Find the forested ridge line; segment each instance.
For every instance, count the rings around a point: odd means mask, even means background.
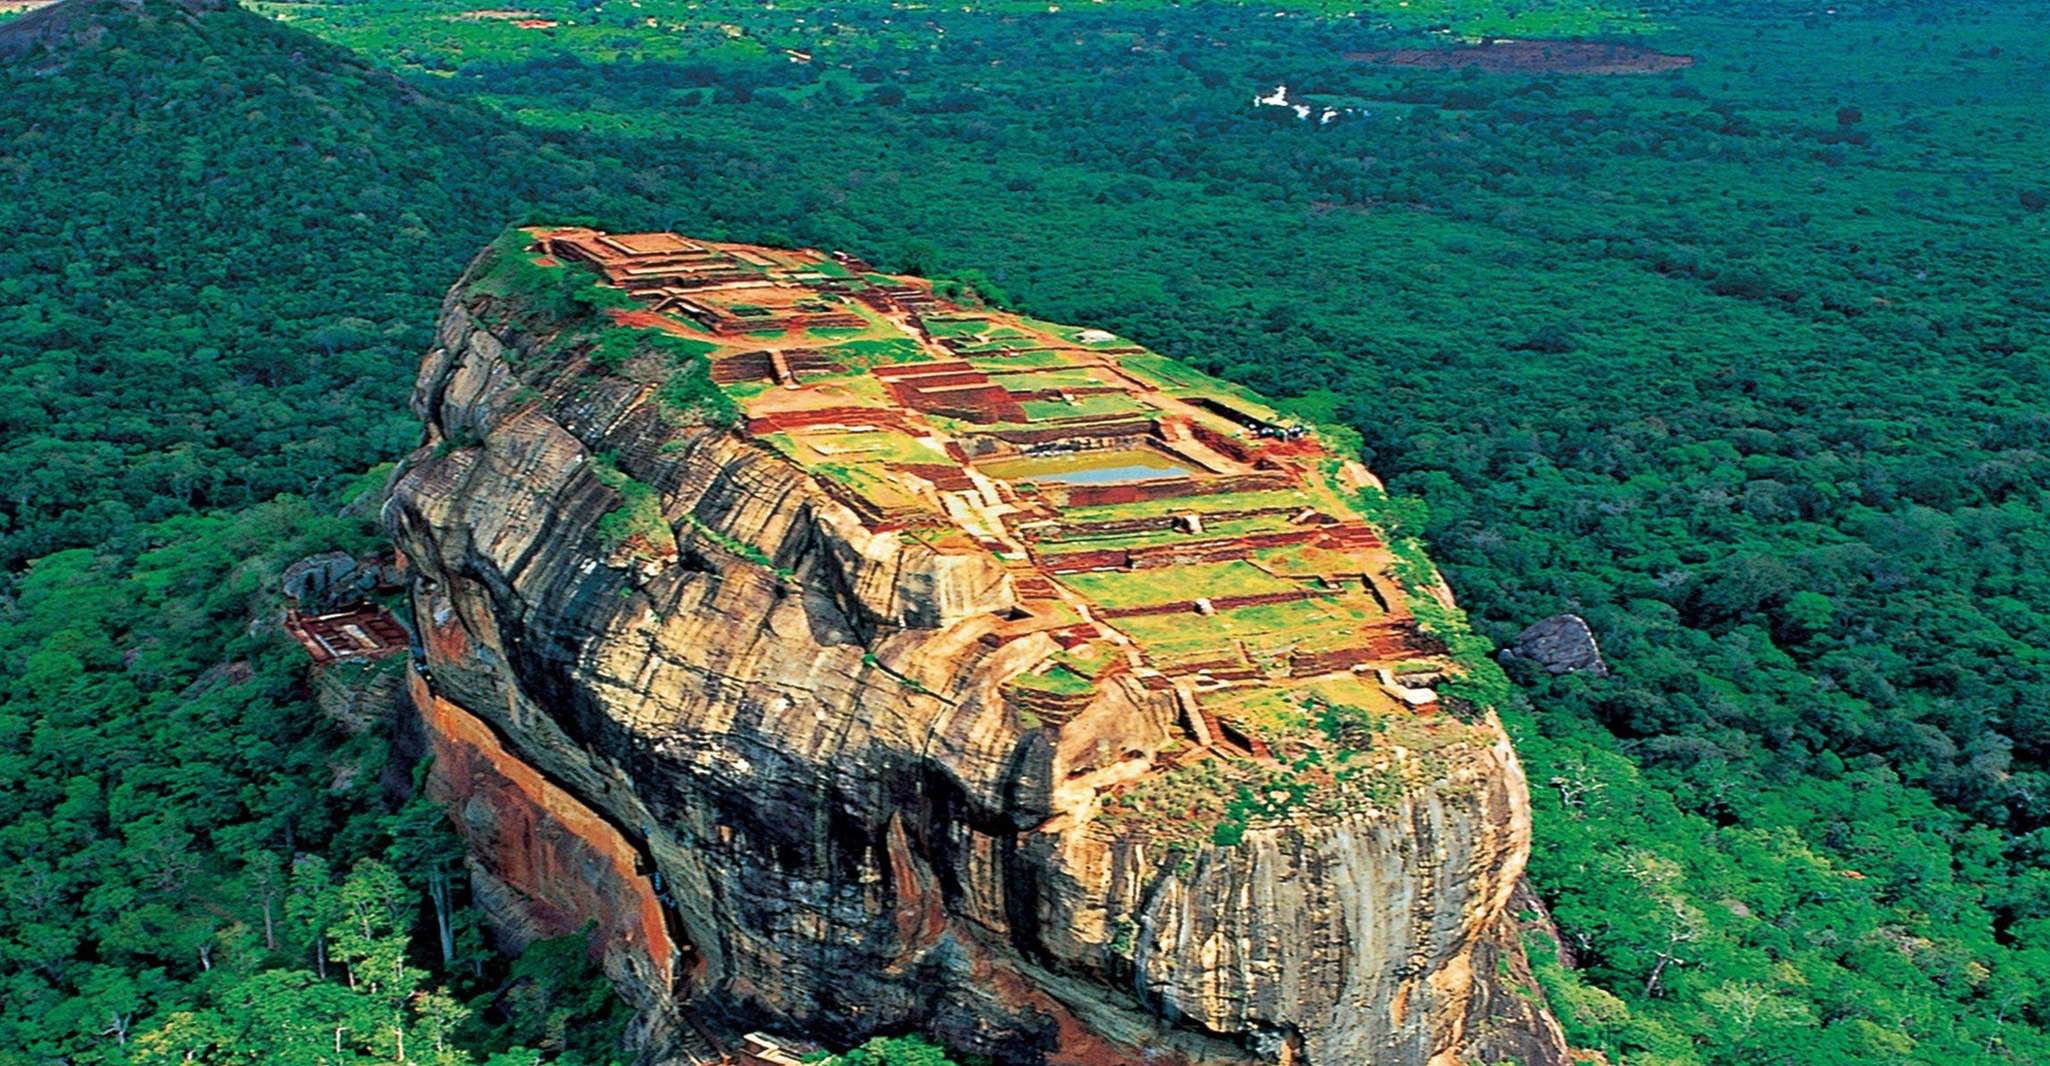
[[[229,6],[85,3],[66,13],[73,35],[0,64],[0,322],[0,812],[0,1062],[391,1062],[401,1046],[438,1063],[615,1062],[627,1017],[575,937],[508,960],[486,944],[443,813],[416,799],[385,722],[358,733],[320,714],[309,693],[306,655],[280,631],[279,571],[314,551],[375,552],[382,468],[418,437],[404,399],[443,291],[491,232],[551,190],[601,202],[585,184],[601,161],[565,154],[470,105],[415,88],[347,53]],[[431,900],[441,900],[451,937],[439,944]]]

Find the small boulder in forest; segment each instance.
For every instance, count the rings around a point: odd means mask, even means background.
[[[1540,621],[1525,629],[1511,646],[1501,652],[1504,659],[1522,659],[1536,663],[1552,674],[1586,672],[1598,677],[1609,675],[1609,668],[1602,656],[1594,635],[1585,620],[1575,614],[1559,614]]]

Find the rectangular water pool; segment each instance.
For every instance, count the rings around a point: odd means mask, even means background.
[[[1197,475],[1200,471],[1159,452],[1145,449],[1084,451],[1058,455],[1027,457],[977,465],[988,476],[1011,481],[1079,485],[1112,484],[1178,478]]]

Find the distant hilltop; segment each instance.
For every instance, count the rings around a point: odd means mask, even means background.
[[[233,7],[231,0],[39,0],[0,0],[0,17],[26,12],[0,23],[0,59],[28,56],[44,51],[59,51],[73,43],[93,43],[106,34],[106,22],[111,18],[156,17],[192,17]]]

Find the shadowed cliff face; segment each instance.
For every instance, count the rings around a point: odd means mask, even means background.
[[[746,1021],[838,1040],[913,1027],[1008,1062],[1445,1063],[1513,1054],[1524,1063],[1564,1062],[1561,1038],[1523,973],[1507,910],[1530,847],[1526,783],[1494,719],[1447,724],[1421,778],[1372,804],[1255,822],[1235,845],[1168,844],[1147,826],[1102,817],[1102,791],[1143,774],[1185,740],[1173,693],[1114,676],[1068,721],[1051,727],[1007,704],[1002,686],[1054,647],[1044,634],[1005,638],[1019,595],[1001,559],[984,552],[943,552],[865,521],[803,470],[745,433],[666,420],[649,385],[549,352],[552,325],[516,304],[460,286],[447,304],[413,401],[428,430],[394,486],[386,521],[411,564],[433,698],[491,725],[512,757],[644,851],[659,874],[667,932],[598,912],[616,979],[650,986],[677,972],[676,988],[641,987],[632,998],[655,1012],[692,999]],[[675,554],[607,548],[597,526],[620,499],[600,476],[611,468],[653,488],[676,539]],[[532,886],[500,896],[509,910],[532,898],[639,914],[644,886],[627,873],[619,900]],[[494,790],[453,782],[440,794],[483,799]],[[504,834],[471,832],[479,849],[510,847]],[[541,865],[480,854],[485,870]],[[438,773],[505,775],[452,762]]]
[[[426,788],[433,799],[447,808],[471,851],[473,885],[502,936],[521,948],[536,938],[572,935],[589,923],[607,973],[645,1015],[657,1016],[674,1008],[671,994],[688,946],[673,943],[663,905],[631,842],[599,813],[547,780],[501,742],[487,723],[434,693],[427,681],[417,673],[411,677],[411,693],[434,757]]]

